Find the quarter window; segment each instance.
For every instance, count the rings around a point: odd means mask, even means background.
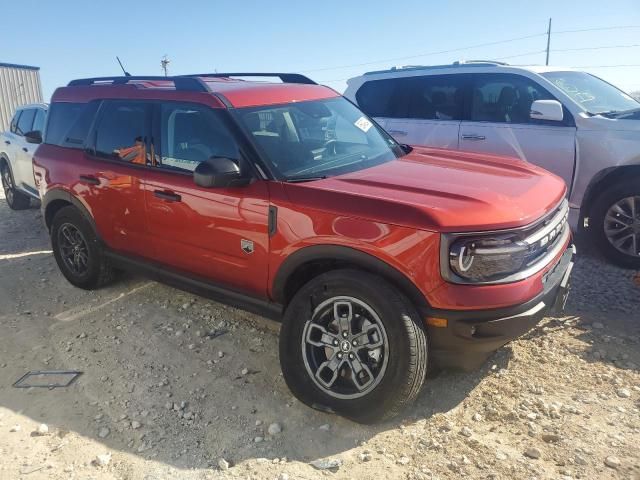
[[[517,75],[491,74],[486,75],[482,74],[476,76],[473,88],[471,107],[471,121],[479,121],[501,123],[517,123],[522,124],[538,122],[530,118],[531,104],[536,100],[549,100],[554,99],[552,95],[540,86],[528,79]]]
[[[43,143],[73,148],[83,148],[85,143],[86,137],[100,102],[95,101],[86,104],[80,103],[56,102],[49,107],[47,125]]]
[[[237,144],[232,135],[224,123],[221,112],[200,105],[173,103],[163,103],[161,107],[161,147],[160,166],[166,168],[187,171],[194,171],[198,164],[213,157],[226,157],[234,160],[239,159],[239,152]]]
[[[152,106],[150,103],[143,103],[107,101],[104,105],[96,131],[95,144],[95,150],[98,155],[119,160],[126,162],[144,165],[148,163],[152,163],[147,151],[147,141],[146,134]]]
[[[19,135],[23,136],[32,130],[33,121],[35,116],[35,109],[24,109],[22,112],[18,121],[15,133]]]

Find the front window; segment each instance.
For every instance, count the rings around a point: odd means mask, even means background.
[[[591,114],[614,113],[619,113],[640,108],[640,103],[635,100],[630,96],[612,85],[594,76],[584,72],[578,72],[569,71],[565,72],[549,72],[541,74],[570,97],[581,107],[587,112]]]
[[[242,125],[250,134],[255,143],[267,160],[282,177],[291,181],[326,177],[358,170],[390,161],[405,154],[398,144],[379,128],[355,106],[342,97],[328,100],[311,101],[272,106],[239,109],[238,114]]]

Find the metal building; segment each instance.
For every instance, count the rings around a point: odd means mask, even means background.
[[[17,107],[26,104],[42,102],[42,91],[39,73],[39,67],[0,63],[0,132],[7,130],[14,112]]]

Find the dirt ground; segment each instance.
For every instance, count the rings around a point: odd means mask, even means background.
[[[564,319],[549,318],[530,334],[498,351],[478,373],[441,372],[428,380],[416,404],[394,421],[371,427],[360,426],[340,418],[308,409],[293,398],[280,375],[277,346],[279,324],[143,278],[128,276],[99,292],[87,292],[71,287],[57,270],[38,208],[14,213],[0,200],[0,479],[276,479],[519,479],[640,479],[640,286],[633,280],[635,273],[609,266],[594,255],[581,251],[574,272],[574,287]],[[74,369],[84,373],[67,389],[15,389],[12,384],[29,370]]]

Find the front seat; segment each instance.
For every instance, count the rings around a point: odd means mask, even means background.
[[[517,96],[514,88],[510,86],[504,86],[501,91],[498,100],[498,113],[500,117],[500,121],[510,123],[514,121],[514,107],[517,101]]]

